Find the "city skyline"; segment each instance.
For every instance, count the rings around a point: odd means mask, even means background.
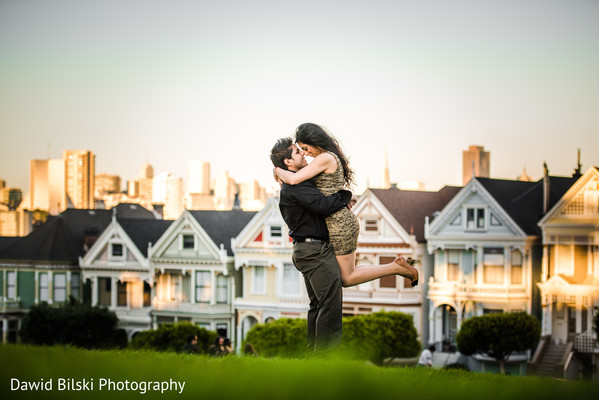
[[[599,163],[599,118],[595,115],[599,104],[599,3],[583,0],[568,2],[530,0],[515,2],[428,1],[412,2],[373,1],[365,5],[342,2],[283,4],[265,1],[224,3],[137,1],[86,3],[63,0],[0,3],[0,177],[10,186],[28,190],[28,162],[32,159],[59,158],[63,149],[88,149],[96,153],[96,173],[116,174],[126,181],[136,179],[139,167],[147,160],[156,170],[186,179],[186,160],[210,161],[214,178],[227,171],[238,183],[256,180],[269,190],[273,184],[269,151],[278,137],[292,135],[296,126],[309,120],[327,127],[340,141],[357,175],[358,192],[380,185],[383,154],[388,153],[390,182],[421,181],[428,190],[462,183],[462,151],[475,144],[491,153],[490,177],[515,180],[525,170],[536,181],[542,176],[545,161],[552,175],[570,176],[577,165],[577,149],[581,149],[582,171]]]

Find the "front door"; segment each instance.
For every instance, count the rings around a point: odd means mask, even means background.
[[[569,316],[568,307],[565,303],[555,302],[552,304],[553,310],[552,337],[555,342],[563,343],[567,342],[568,334],[568,322]]]

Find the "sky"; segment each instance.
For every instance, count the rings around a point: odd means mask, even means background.
[[[292,136],[299,123],[312,122],[324,126],[339,140],[357,175],[356,193],[380,185],[385,151],[387,151],[391,182],[420,181],[430,190],[462,183],[462,151],[475,144],[490,152],[492,178],[516,179],[525,169],[534,180],[541,178],[545,161],[552,175],[570,176],[577,164],[577,149],[581,149],[582,172],[599,162],[599,0],[501,0],[338,1],[230,0],[208,1],[172,0],[0,0],[0,179],[27,192],[29,159],[61,158],[64,149],[87,149],[96,153],[96,173],[119,174],[124,181],[138,178],[140,167],[148,160],[156,173],[167,172],[185,179],[187,160],[210,161],[213,178],[227,171],[238,182],[257,180],[268,189],[273,186],[270,150],[279,137]]]

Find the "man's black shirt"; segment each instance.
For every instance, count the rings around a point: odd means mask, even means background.
[[[289,235],[296,241],[307,238],[311,238],[324,240],[328,240],[329,236],[324,217],[331,214],[345,206],[351,201],[352,193],[346,190],[342,190],[330,196],[324,196],[316,186],[312,180],[308,180],[295,185],[290,185],[283,183],[281,189],[279,208],[284,219],[289,228]]]

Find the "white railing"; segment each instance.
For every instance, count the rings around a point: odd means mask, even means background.
[[[19,309],[20,307],[20,300],[0,300],[0,310],[6,311],[7,310]]]
[[[592,353],[599,348],[599,344],[597,340],[591,335],[587,334],[577,334],[574,339],[574,347],[577,351],[585,353]]]
[[[233,309],[231,304],[214,304],[214,305],[207,303],[192,303],[173,301],[154,300],[152,308],[158,311],[186,312],[189,313],[230,313]]]
[[[495,286],[474,284],[454,283],[445,283],[429,281],[429,295],[453,295],[459,297],[493,296],[498,297],[524,297],[527,295],[525,287]]]

